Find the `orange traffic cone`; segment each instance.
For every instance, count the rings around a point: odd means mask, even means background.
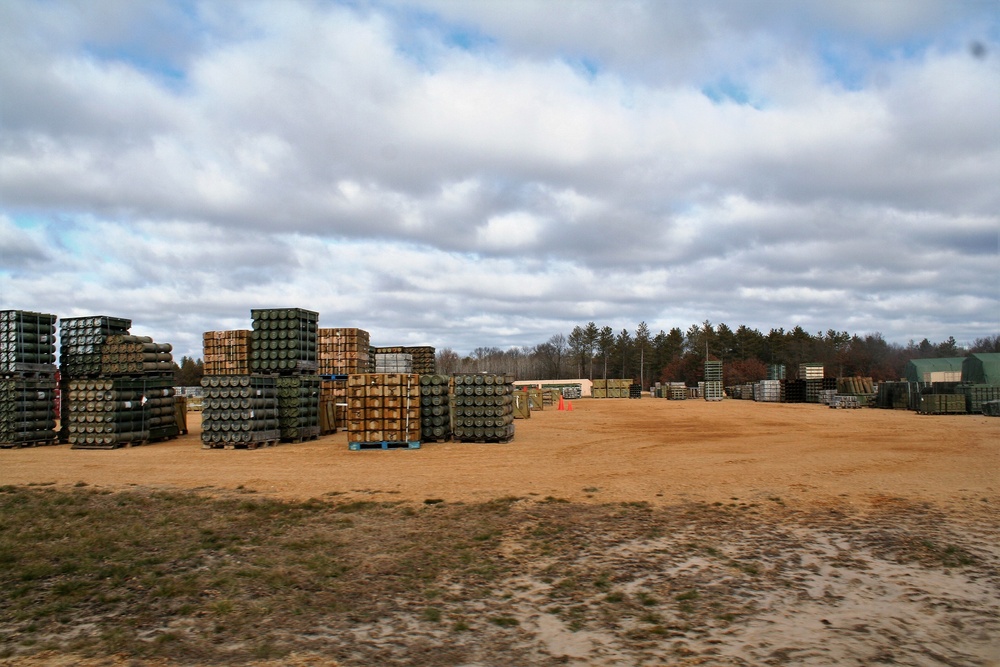
[[[558,407],[558,411],[562,411],[565,410],[564,400],[562,395],[559,396]]]
[[[572,402],[567,402],[567,411],[573,411],[573,406]]]

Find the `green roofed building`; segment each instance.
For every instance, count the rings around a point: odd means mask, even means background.
[[[963,378],[963,364],[965,357],[949,358],[915,359],[908,361],[904,371],[904,380],[912,382],[960,382]]]
[[[1000,353],[974,353],[964,359],[962,365],[962,382],[969,384],[982,384],[996,386],[1000,386]]]

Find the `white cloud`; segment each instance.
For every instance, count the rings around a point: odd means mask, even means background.
[[[923,337],[968,339],[996,332],[1000,161],[1000,45],[995,41],[998,19],[978,3],[736,3],[577,2],[460,3],[429,1],[388,4],[204,3],[185,13],[170,4],[5,4],[0,10],[0,121],[0,307],[48,308],[63,315],[112,310],[155,328],[161,336],[197,345],[199,331],[230,326],[259,304],[299,305],[320,311],[328,325],[365,326],[382,342],[419,339],[464,350],[484,344],[536,343],[587,320],[632,328],[638,320],[663,329],[709,319],[762,327],[846,328],[845,322],[903,337],[919,322]],[[973,38],[986,45],[984,58],[969,55]],[[24,214],[37,221],[30,230],[13,225]]]

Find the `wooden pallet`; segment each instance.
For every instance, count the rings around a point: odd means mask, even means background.
[[[7,449],[15,449],[32,447],[58,445],[59,443],[58,438],[54,438],[49,440],[41,440],[18,442],[12,443],[4,442],[0,442],[0,448]]]
[[[380,441],[376,442],[349,442],[349,450],[354,451],[376,449],[419,449],[421,445],[420,441]]]
[[[234,443],[230,442],[224,443],[202,443],[202,449],[224,449],[231,450],[236,449],[255,450],[261,448],[271,447],[279,444],[279,440],[262,440],[264,441]]]

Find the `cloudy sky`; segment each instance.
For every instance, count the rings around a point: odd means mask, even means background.
[[[175,353],[201,356],[202,331],[250,327],[250,308],[292,306],[320,312],[320,326],[362,326],[376,345],[432,345],[465,353],[479,346],[534,345],[589,321],[632,330],[642,320],[655,332],[700,323],[875,332],[894,342],[955,337],[960,344],[1000,332],[1000,8],[995,0],[698,1],[590,0],[164,2],[10,0],[0,3],[0,309],[38,310],[66,317],[109,315],[132,318],[132,331],[175,344]]]

